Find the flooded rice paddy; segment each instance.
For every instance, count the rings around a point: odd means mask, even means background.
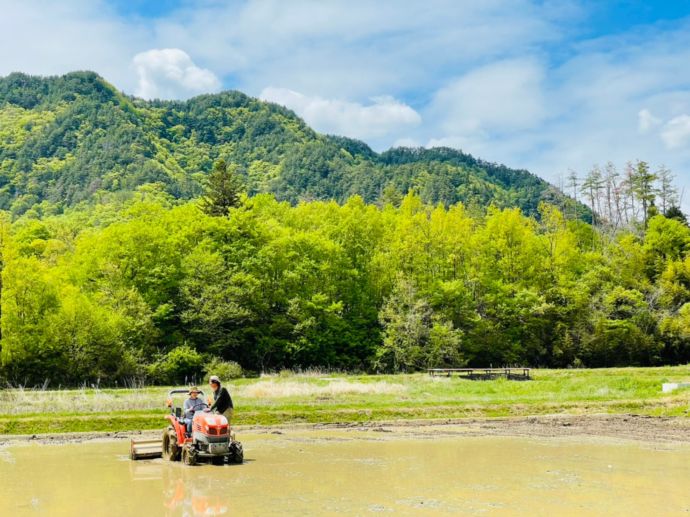
[[[159,460],[129,461],[127,441],[108,441],[58,445],[36,444],[11,444],[0,447],[0,513],[4,515],[127,515],[368,515],[373,514],[424,515],[690,515],[690,446],[686,444],[654,444],[606,439],[560,438],[467,437],[438,430],[416,434],[414,429],[390,432],[355,430],[286,430],[279,434],[269,432],[238,435],[245,447],[245,465],[215,467],[211,465],[191,467]]]

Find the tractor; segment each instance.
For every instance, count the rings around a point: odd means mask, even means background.
[[[162,435],[162,446],[160,441],[132,441],[130,457],[136,459],[162,456],[167,461],[181,461],[187,465],[195,465],[200,461],[209,461],[215,465],[222,465],[226,462],[240,465],[243,461],[243,448],[241,443],[235,440],[235,436],[225,416],[205,411],[197,411],[194,415],[191,434],[187,433],[187,427],[183,419],[183,407],[173,405],[173,396],[179,394],[188,394],[187,390],[178,389],[169,391],[168,405],[171,412],[165,417],[169,422]]]

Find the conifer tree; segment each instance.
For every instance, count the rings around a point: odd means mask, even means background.
[[[239,167],[234,164],[227,165],[224,159],[220,159],[215,163],[212,171],[205,180],[205,192],[200,201],[200,208],[209,215],[217,217],[227,215],[230,208],[239,206],[240,202],[240,197],[244,189],[243,182],[240,176]]]

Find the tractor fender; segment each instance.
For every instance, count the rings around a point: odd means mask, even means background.
[[[174,415],[166,415],[166,419],[169,420],[170,424],[174,430],[177,436],[178,444],[182,445],[186,441],[184,425],[180,423]]]

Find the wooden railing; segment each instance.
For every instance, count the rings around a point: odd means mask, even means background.
[[[530,368],[519,367],[517,368],[512,367],[510,368],[434,368],[426,370],[432,376],[445,376],[450,377],[455,374],[460,377],[477,380],[489,380],[503,377],[512,380],[530,380]]]

